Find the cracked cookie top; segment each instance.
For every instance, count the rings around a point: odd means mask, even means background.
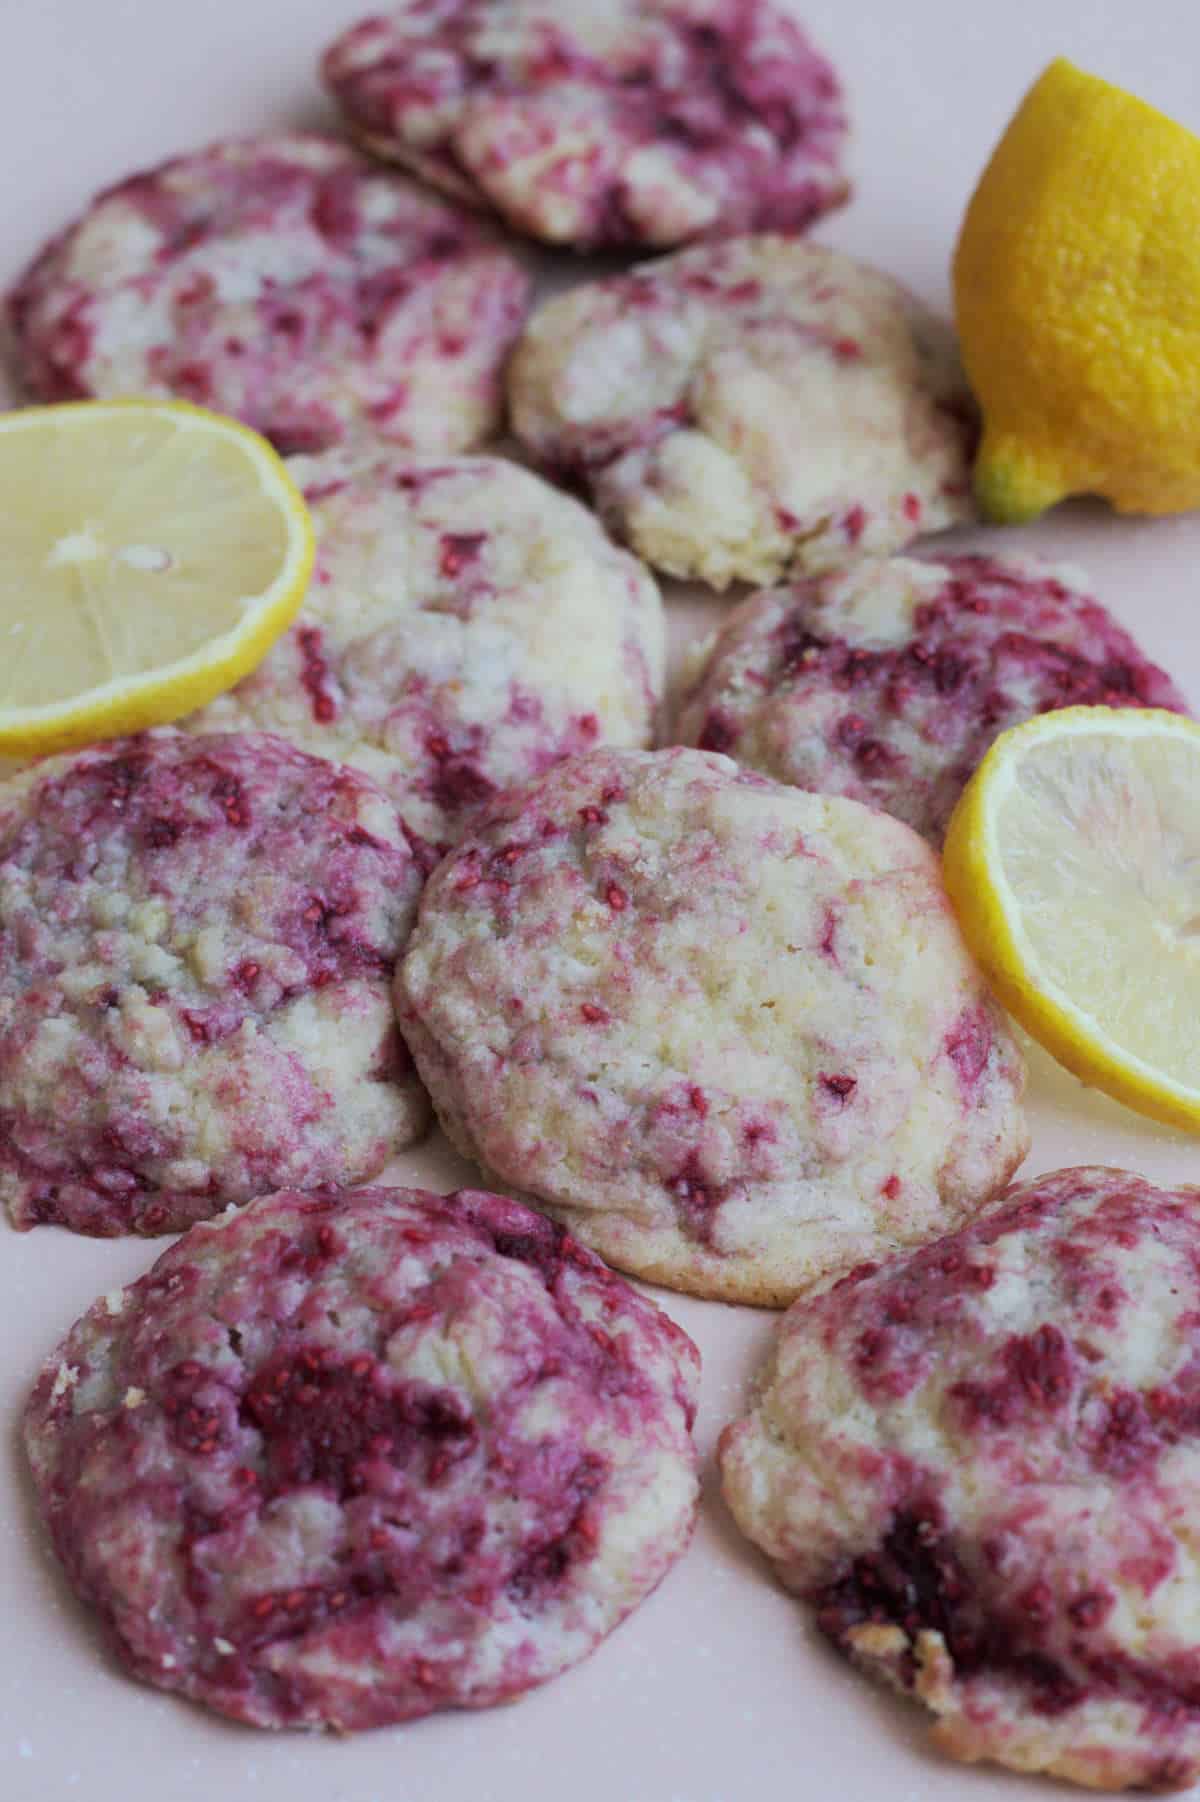
[[[76,1591],[97,1610],[115,1649],[136,1676],[256,1726],[358,1729],[406,1720],[445,1706],[477,1707],[511,1699],[583,1658],[658,1582],[689,1542],[698,1488],[690,1430],[700,1363],[693,1343],[660,1312],[553,1224],[509,1199],[470,1190],[449,1196],[384,1188],[277,1194],[187,1234],[141,1280],[98,1301],[51,1356],[25,1412],[25,1436],[42,1513]]]
[[[415,451],[437,453],[470,447],[495,429],[502,411],[501,370],[526,310],[530,279],[473,216],[384,171],[334,139],[300,134],[222,142],[132,176],[104,192],[39,254],[8,296],[8,310],[21,378],[32,397],[45,401],[129,395],[177,397],[235,416],[266,435],[281,452],[318,451],[351,439],[398,444]]]
[[[849,801],[786,789],[700,750],[595,751],[498,800],[433,875],[397,981],[398,1017],[443,1124],[456,1145],[497,1177],[537,1198],[617,1266],[698,1294],[780,1304],[813,1278],[957,1225],[1001,1187],[1026,1150],[1022,1057],[959,937],[931,850],[903,824]]]
[[[898,1259],[864,1266],[815,1299],[802,1298],[785,1318],[754,1410],[722,1436],[724,1490],[741,1528],[773,1559],[782,1581],[812,1603],[820,1630],[863,1667],[922,1700],[936,1713],[935,1739],[953,1755],[1050,1773],[1100,1789],[1185,1787],[1200,1775],[1200,1704],[1196,1647],[1200,1592],[1193,1503],[1200,1466],[1200,1190],[1164,1189],[1121,1169],[1079,1167],[1040,1176],[1014,1189],[964,1230]]]
[[[798,230],[849,196],[842,164],[848,127],[840,85],[832,68],[791,15],[768,0],[573,0],[569,8],[544,0],[411,0],[367,19],[340,37],[323,58],[324,79],[363,142],[376,153],[405,163],[437,187],[499,214],[513,228],[540,240],[580,248],[667,246],[710,234],[770,228]]]
[[[426,1125],[428,1107],[395,1024],[390,998],[391,972],[414,918],[422,871],[392,805],[367,777],[263,734],[186,736],[160,731],[43,763],[0,785],[0,1194],[20,1228],[50,1221],[96,1235],[174,1230],[289,1182],[358,1182],[373,1175]]]

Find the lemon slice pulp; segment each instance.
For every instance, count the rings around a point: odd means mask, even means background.
[[[29,757],[175,720],[234,684],[260,661],[301,604],[311,569],[314,536],[303,500],[268,442],[236,422],[182,402],[74,402],[0,415],[0,753]]]
[[[1025,723],[998,738],[960,799],[945,842],[945,879],[965,936],[1003,1001],[1033,1036],[1074,1073],[1145,1115],[1200,1132],[1200,724],[1169,712],[1096,708],[1063,709]]]

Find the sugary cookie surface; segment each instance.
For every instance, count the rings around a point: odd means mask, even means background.
[[[502,410],[501,369],[526,309],[529,278],[473,217],[376,166],[332,138],[296,135],[223,142],[133,176],[97,197],[77,222],[49,243],[9,295],[8,307],[20,372],[31,397],[46,401],[129,395],[174,396],[229,413],[262,432],[283,452],[318,451],[358,436],[434,453],[470,447],[494,429]]]
[[[607,742],[641,747],[651,739],[663,684],[664,624],[657,586],[637,559],[613,545],[586,508],[514,464],[494,458],[418,460],[392,455],[372,463],[337,452],[291,461],[292,473],[307,497],[318,533],[317,566],[300,619],[250,678],[195,717],[200,729],[254,726],[283,733],[308,749],[364,768],[384,787],[411,828],[434,846],[452,842],[491,794],[540,773],[560,758]]]
[[[724,1491],[743,1530],[770,1556],[783,1582],[811,1602],[822,1631],[865,1668],[918,1697],[936,1714],[935,1739],[953,1755],[1049,1772],[1097,1787],[1181,1788],[1200,1775],[1200,1585],[1194,1503],[1200,1469],[1200,1190],[1164,1190],[1122,1170],[1080,1167],[1034,1178],[956,1235],[878,1267],[867,1266],[786,1315],[756,1408],[722,1437]]]
[[[513,1698],[579,1660],[654,1587],[687,1545],[698,1492],[690,1430],[700,1361],[692,1344],[665,1316],[550,1223],[510,1200],[470,1190],[446,1197],[400,1189],[278,1194],[184,1236],[141,1280],[98,1301],[51,1357],[26,1410],[25,1435],[41,1509],[74,1587],[99,1612],[112,1645],[136,1676],[257,1726],[377,1727],[449,1706],[481,1706]]]
[[[390,975],[415,913],[422,872],[392,806],[368,778],[264,735],[178,736],[164,731],[44,763],[0,787],[0,1195],[19,1228],[54,1221],[94,1235],[170,1231],[284,1184],[364,1181],[422,1131],[429,1109],[395,1025],[389,995]]]
[[[332,45],[323,62],[324,79],[363,141],[377,153],[404,162],[432,184],[499,213],[513,228],[552,243],[585,248],[631,245],[668,246],[711,233],[770,228],[798,229],[846,199],[849,188],[841,166],[847,130],[844,102],[835,73],[790,13],[765,0],[531,0],[409,0],[409,4],[365,19]]]
[[[721,589],[735,579],[762,583],[887,552],[967,518],[973,412],[950,331],[889,277],[821,245],[764,234],[702,246],[572,290],[536,310],[514,354],[508,378],[514,430],[545,465],[584,483],[604,519],[652,564],[680,577],[696,576]]]
[[[674,732],[678,741],[729,754],[745,766],[803,788],[844,795],[896,815],[938,845],[962,788],[1000,731],[1059,706],[1093,705],[1167,708],[1187,712],[1187,703],[1166,673],[1148,660],[1131,637],[1093,597],[1081,573],[1027,558],[962,556],[939,561],[877,560],[748,598],[724,624],[682,695]]]
[[[958,1224],[1001,1186],[1026,1150],[1022,1058],[959,939],[931,852],[906,826],[851,802],[784,789],[705,752],[679,749],[655,753],[595,751],[500,799],[432,877],[396,988],[401,1024],[450,1139],[488,1171],[541,1200],[618,1267],[697,1293],[779,1305],[811,1278]]]

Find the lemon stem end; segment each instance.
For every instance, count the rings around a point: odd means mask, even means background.
[[[976,502],[985,519],[998,524],[1021,524],[1034,520],[1066,496],[1069,490],[1056,476],[1036,467],[1025,452],[1010,445],[989,444],[986,439],[975,467],[973,481]]]

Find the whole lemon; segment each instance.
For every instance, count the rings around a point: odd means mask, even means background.
[[[1160,514],[1200,507],[1200,138],[1133,96],[1059,59],[1050,65],[1026,96],[993,153],[969,204],[954,258],[955,307],[965,366],[984,414],[984,432],[975,470],[976,498],[985,516],[1003,522],[1026,521],[1069,494],[1099,493],[1121,511]]]

